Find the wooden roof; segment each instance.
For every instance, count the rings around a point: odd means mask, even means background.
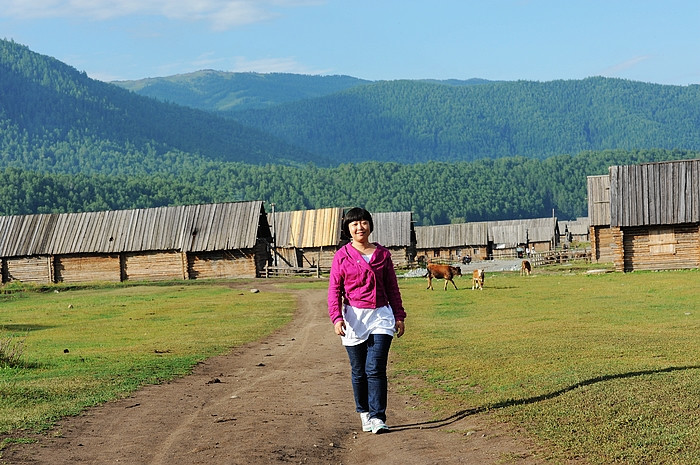
[[[264,213],[262,201],[225,203],[79,213],[23,215],[0,217],[0,257],[100,253],[139,252],[145,251],[174,250],[194,252],[251,248],[255,246],[261,219]]]
[[[268,213],[268,221],[275,235],[277,247],[291,248],[336,247],[340,241],[341,225],[343,214],[343,208],[326,208],[322,209],[281,212]]]
[[[558,236],[558,223],[556,217],[544,217],[546,218],[524,219],[497,221],[488,222],[489,240],[495,244],[505,245],[507,247],[512,247],[530,242],[549,242],[556,239],[555,235]]]
[[[336,247],[340,244],[341,238],[342,221],[344,216],[344,209],[339,207],[311,210],[303,210],[274,213],[274,221],[272,212],[267,214],[268,220],[276,235],[276,246],[286,248],[303,248]],[[383,212],[381,213],[372,213],[374,228],[370,239],[387,247],[407,247],[411,245],[413,228],[412,217],[412,212]]]
[[[588,176],[587,179],[588,207],[588,213],[591,225],[594,226],[610,225],[610,175]]]
[[[609,168],[610,188],[610,225],[622,227],[631,226],[664,225],[700,222],[700,159],[621,166],[613,166]]]
[[[414,236],[413,231],[412,212],[382,212],[378,213],[372,213],[372,217],[374,225],[374,229],[370,237],[371,242],[376,242],[386,247],[408,247],[412,245]]]
[[[563,221],[559,221],[559,230],[560,234],[564,234],[566,230],[573,235],[587,235],[589,231],[590,222],[588,217],[580,217],[575,220]]]
[[[453,248],[484,245],[488,245],[488,226],[487,222],[473,222],[469,223],[428,226],[419,226],[415,227],[417,248],[421,249],[432,248]]]

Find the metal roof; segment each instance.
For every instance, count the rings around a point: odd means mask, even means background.
[[[152,251],[158,250],[207,251],[251,248],[255,246],[261,216],[264,212],[262,201],[254,201],[107,211],[57,214],[20,215],[0,217],[0,256],[4,257]]]

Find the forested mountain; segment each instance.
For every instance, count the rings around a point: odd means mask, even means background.
[[[137,92],[181,104],[213,111],[272,134],[307,151],[330,157],[337,163],[376,161],[415,163],[430,161],[464,161],[515,156],[542,158],[565,153],[574,154],[586,150],[665,148],[700,149],[700,86],[670,86],[599,77],[580,80],[495,82],[483,80],[360,81],[346,76],[307,76],[287,74],[224,73],[204,71],[192,74],[121,83]]]
[[[159,169],[162,164],[195,159],[244,162],[257,164],[280,163],[302,164],[309,162],[323,165],[325,160],[276,139],[258,130],[245,127],[234,121],[206,112],[142,97],[113,85],[90,79],[84,74],[52,58],[34,53],[26,47],[3,39],[0,43],[0,166],[14,166],[44,171],[71,172],[140,172]]]
[[[700,149],[700,86],[670,86],[599,77],[581,80],[542,82],[523,81],[486,83],[480,85],[458,86],[415,81],[379,82],[354,88],[329,96],[281,105],[268,109],[231,113],[232,117],[245,124],[257,127],[311,152],[327,154],[337,162],[390,161],[413,163],[431,161],[470,161],[479,159],[518,156],[541,159],[558,154],[574,154],[586,150],[667,148]]]
[[[64,64],[9,41],[0,41],[0,215],[88,211],[247,200],[274,202],[279,211],[357,205],[376,211],[412,211],[418,225],[549,216],[554,211],[561,220],[586,215],[586,175],[605,174],[610,165],[700,157],[700,152],[684,149],[597,150],[568,155],[569,151],[546,158],[516,156],[470,161],[432,161],[411,164],[375,161],[353,162],[338,157],[339,165],[323,167],[323,157],[277,141],[260,130],[250,129],[206,112],[157,101],[92,79]],[[492,88],[502,83],[465,82],[405,82],[364,83],[332,95],[275,106],[285,118],[306,107],[320,133],[329,129],[317,116],[318,102],[345,102],[343,109],[333,104],[324,110],[327,119],[350,122],[337,112],[349,111],[358,125],[358,132],[339,132],[334,147],[350,146],[360,133],[373,134],[382,153],[396,153],[390,143],[407,144],[399,152],[413,155],[416,146],[391,136],[409,133],[402,121],[421,121],[427,132],[438,127],[431,121],[438,120],[450,127],[443,113],[459,118],[450,93]],[[636,111],[664,124],[647,126],[649,134],[663,134],[674,123],[683,138],[655,139],[659,146],[683,139],[691,149],[700,119],[674,120],[679,113],[690,117],[697,109],[689,88],[658,86],[658,93],[669,93],[667,106],[660,96],[653,105],[636,104]],[[619,112],[610,111],[610,117],[625,129],[632,123],[619,115],[634,99],[624,92],[607,100],[618,101]],[[384,108],[387,95],[394,95],[395,116],[367,114],[367,123],[359,122],[358,112]],[[638,84],[613,80],[575,81],[581,86],[633,86]],[[561,139],[567,139],[565,128],[572,121],[560,107]],[[262,128],[265,111],[242,113]],[[443,95],[443,104],[421,105],[421,100]],[[531,134],[533,146],[545,129],[539,128]],[[314,131],[301,124],[298,128],[313,140]],[[538,102],[513,91],[510,98]],[[544,118],[540,109],[522,120]],[[477,109],[472,110],[490,116],[497,110]],[[497,138],[483,138],[484,147],[495,143]],[[625,135],[609,134],[609,141],[617,141]],[[535,83],[505,83],[512,85],[542,86]],[[496,130],[481,122],[483,132]],[[495,95],[485,103],[505,100]],[[571,111],[578,110],[580,102],[573,102]],[[439,136],[435,147],[443,146]],[[279,123],[271,117],[271,127]]]
[[[226,115],[244,110],[269,108],[281,104],[331,95],[345,90],[372,83],[372,81],[341,75],[320,76],[285,73],[228,72],[211,70],[202,70],[196,72],[163,77],[155,77],[129,81],[113,81],[112,83],[141,95],[155,98],[162,101],[219,113]],[[457,80],[432,80],[428,79],[421,82],[459,86],[466,86],[493,82],[481,79]]]
[[[258,73],[239,73],[208,70],[202,70],[197,72],[164,77],[149,78],[133,81],[113,81],[114,84],[144,96],[208,111],[221,112],[266,108],[285,103],[328,95],[372,82],[348,76],[320,76],[279,73],[262,74]]]

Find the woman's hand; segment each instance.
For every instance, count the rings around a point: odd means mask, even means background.
[[[404,334],[405,330],[405,326],[404,321],[396,321],[395,326],[396,331],[396,335],[397,337],[401,337]]]
[[[340,336],[345,336],[345,324],[344,320],[338,320],[334,325],[334,329],[336,334]]]

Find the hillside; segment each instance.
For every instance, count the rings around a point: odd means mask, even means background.
[[[290,143],[315,153],[331,154],[336,162],[389,161],[416,163],[431,161],[471,161],[479,159],[518,156],[541,159],[560,154],[574,154],[585,150],[675,148],[700,150],[700,86],[668,86],[605,78],[590,78],[582,80],[543,82],[518,81],[459,86],[413,81],[380,82],[350,89],[333,95],[286,104],[264,110],[253,110],[229,114],[241,123],[262,129]]]
[[[266,132],[313,153],[330,157],[337,163],[376,161],[415,163],[431,161],[468,161],[515,156],[542,159],[563,153],[574,154],[585,150],[679,148],[696,150],[700,148],[700,133],[696,130],[700,119],[700,86],[669,86],[599,77],[580,80],[495,82],[483,80],[364,81],[345,76],[309,76],[285,74],[227,73],[203,71],[191,74],[119,83],[143,95],[215,112]]]
[[[610,165],[700,157],[698,150],[660,149],[586,151],[543,158],[516,156],[458,162],[457,142],[449,161],[405,164],[406,159],[419,160],[424,155],[406,134],[421,126],[426,133],[454,123],[445,114],[458,121],[457,96],[490,89],[491,95],[471,110],[485,117],[497,111],[486,104],[505,101],[496,87],[513,88],[511,108],[520,108],[522,122],[546,117],[521,102],[543,105],[542,101],[522,93],[522,86],[548,90],[551,83],[427,82],[405,81],[362,84],[330,95],[275,106],[276,118],[268,110],[237,112],[262,128],[251,129],[208,112],[157,101],[87,77],[71,67],[12,42],[0,42],[0,215],[106,210],[231,201],[258,200],[276,204],[278,211],[358,205],[374,211],[412,211],[417,225],[551,216],[553,209],[562,220],[586,215],[586,175],[605,174]],[[646,127],[651,137],[675,126],[678,132],[654,143],[692,145],[699,120],[692,88],[657,86],[654,91],[668,97],[632,106],[630,93],[619,92],[606,100],[618,102],[619,112],[610,111],[610,118],[633,107],[660,123]],[[299,122],[300,142],[325,140],[336,163],[325,167],[326,159],[269,136],[259,118],[270,115],[269,128],[274,128],[294,113],[301,118],[300,108],[308,108],[308,116],[318,127]],[[375,161],[353,162],[348,153],[336,155],[335,150],[372,137],[355,151],[357,160],[399,154],[403,163]],[[585,88],[591,85],[638,86],[626,81],[592,79],[572,83]],[[539,146],[541,134],[549,130],[543,123],[531,132],[532,147]],[[639,119],[619,117],[609,127],[629,128]],[[561,140],[566,140],[567,114],[560,107]],[[609,136],[613,141],[641,134],[622,131]],[[498,132],[494,121],[473,130]],[[345,125],[354,120],[357,128],[333,128],[333,120]],[[503,139],[482,137],[483,148]],[[442,133],[438,131],[433,151],[443,146]],[[571,103],[572,113],[586,106],[579,102]],[[336,140],[322,137],[327,130],[335,131]],[[318,116],[320,101],[328,105]],[[377,110],[360,118],[370,108]],[[561,82],[570,91],[571,83]]]
[[[349,76],[335,75],[325,76],[278,73],[229,72],[210,70],[201,70],[196,72],[163,77],[155,77],[129,81],[112,81],[113,84],[141,95],[151,97],[163,101],[226,115],[245,110],[270,108],[282,104],[323,97],[374,82]],[[492,82],[482,79],[456,80],[435,80],[429,79],[421,82],[458,86],[467,86]]]
[[[217,112],[225,112],[266,108],[285,103],[325,96],[371,82],[347,76],[319,76],[278,73],[265,74],[257,73],[239,73],[208,70],[202,70],[197,72],[164,77],[149,78],[133,81],[116,81],[112,83],[141,95],[155,98],[159,100],[208,111]]]
[[[142,97],[113,85],[94,80],[53,58],[37,54],[14,42],[2,40],[0,46],[0,166],[14,166],[42,171],[119,173],[150,172],[162,170],[165,164],[177,170],[179,164],[187,164],[195,160],[236,161],[257,164],[275,163],[290,164],[316,163],[322,165],[326,163],[324,159],[294,147],[260,131],[206,112]]]

